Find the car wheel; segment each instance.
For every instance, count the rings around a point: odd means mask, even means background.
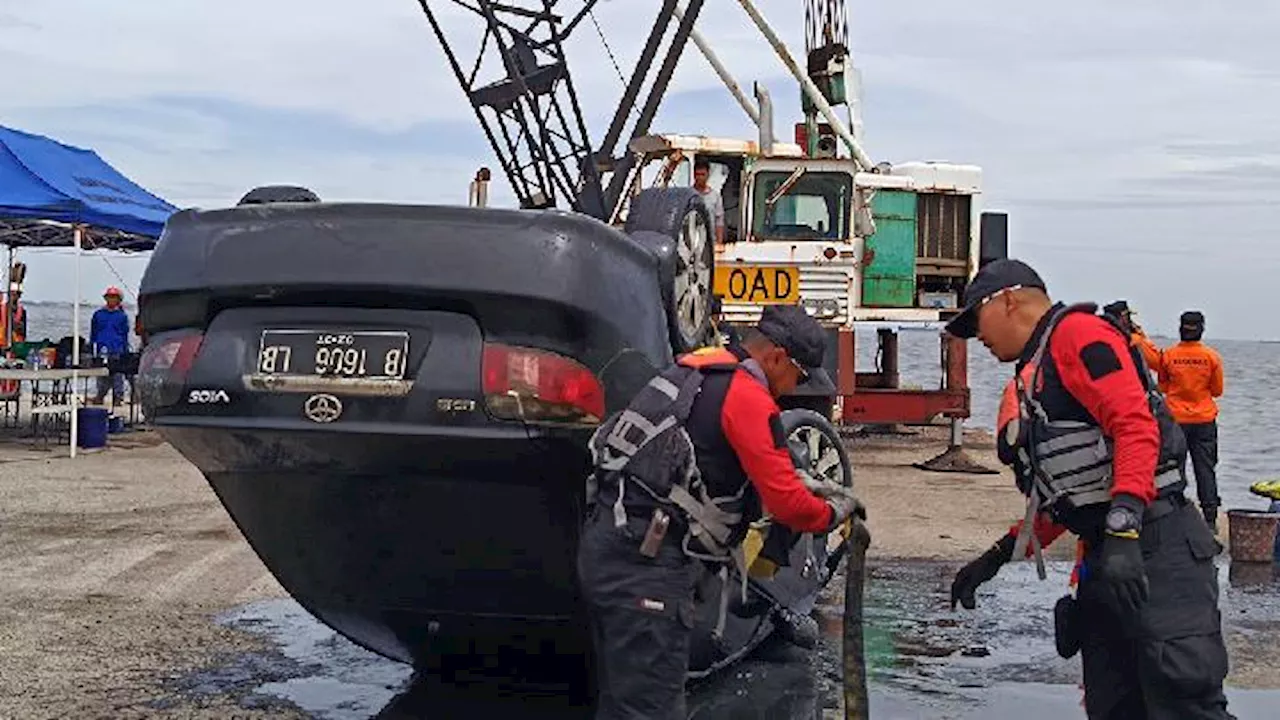
[[[258,186],[244,195],[236,205],[240,206],[247,205],[281,203],[320,202],[319,197],[312,191],[304,187],[283,185]]]
[[[663,291],[672,348],[678,355],[712,342],[712,284],[714,269],[714,247],[710,214],[698,193],[690,188],[652,188],[643,191],[631,201],[626,226],[627,233],[655,251],[655,245],[660,245],[659,260],[662,267]],[[658,242],[651,234],[663,235],[665,242]]]
[[[783,411],[780,417],[784,432],[793,460],[798,468],[805,470],[818,479],[840,483],[849,487],[853,486],[852,463],[836,428],[827,418],[812,410],[796,408]]]

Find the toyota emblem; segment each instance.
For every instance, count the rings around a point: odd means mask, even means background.
[[[329,423],[338,419],[343,411],[343,405],[339,398],[330,394],[316,394],[308,398],[304,405],[304,412],[307,418],[317,423]]]

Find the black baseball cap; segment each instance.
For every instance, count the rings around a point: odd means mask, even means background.
[[[1133,314],[1129,307],[1127,301],[1123,300],[1118,300],[1103,307],[1103,313],[1116,316],[1128,313]]]
[[[1202,312],[1198,311],[1185,311],[1180,318],[1180,324],[1184,326],[1199,328],[1205,326],[1205,318]]]
[[[986,299],[998,292],[1013,288],[1036,288],[1042,290],[1047,290],[1045,283],[1036,271],[1024,262],[1011,259],[1002,259],[989,262],[979,270],[964,292],[964,310],[948,323],[945,328],[948,333],[956,337],[967,339],[977,335],[977,312]]]
[[[797,305],[765,305],[756,329],[771,341],[786,350],[789,356],[805,369],[821,367],[825,352],[826,334],[817,321]]]

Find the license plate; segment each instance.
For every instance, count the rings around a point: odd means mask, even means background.
[[[260,375],[311,375],[324,377],[402,380],[406,371],[408,348],[408,333],[399,331],[346,331],[274,330],[262,331],[256,370]]]
[[[799,300],[799,269],[795,266],[759,266],[736,264],[726,264],[715,267],[713,293],[722,297],[725,303],[762,304],[796,304]]]

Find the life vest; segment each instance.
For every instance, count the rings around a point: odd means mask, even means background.
[[[12,310],[13,322],[13,332],[12,343],[25,342],[25,307],[19,302]],[[0,300],[0,345],[8,346],[8,325],[10,318],[10,305],[6,302]]]
[[[1096,423],[1050,419],[1038,397],[1044,386],[1043,370],[1050,339],[1060,323],[1070,312],[1085,312],[1096,316],[1096,304],[1080,304],[1059,309],[1050,319],[1031,358],[1006,386],[1002,399],[998,424],[1004,446],[1016,454],[1014,461],[1019,488],[1028,498],[1027,513],[1014,550],[1014,557],[1022,557],[1028,542],[1032,542],[1038,565],[1042,566],[1039,544],[1031,530],[1036,513],[1047,511],[1052,515],[1069,510],[1108,504],[1111,498],[1114,451],[1113,443]],[[1159,428],[1160,445],[1155,478],[1157,492],[1185,482],[1184,465],[1187,449],[1185,438],[1169,411],[1163,396],[1152,381],[1139,348],[1126,344],[1146,394],[1149,408]]]
[[[633,496],[645,505],[656,505],[683,521],[685,532],[680,541],[682,551],[691,558],[720,565],[721,589],[720,615],[714,636],[722,636],[728,598],[728,569],[732,563],[740,573],[744,603],[748,573],[741,541],[747,527],[748,482],[731,495],[712,496],[698,468],[694,444],[684,425],[707,375],[744,369],[760,378],[763,374],[752,360],[740,363],[734,355],[717,347],[693,352],[693,363],[677,364],[652,378],[624,410],[605,420],[588,442],[594,469],[587,481],[587,505],[595,504],[602,488],[608,487],[613,495],[612,510],[615,527],[622,528],[627,524],[626,500]]]

